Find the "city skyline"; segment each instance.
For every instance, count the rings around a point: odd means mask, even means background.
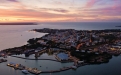
[[[0,0],[0,22],[99,22],[110,21],[108,22],[117,21],[121,21],[121,4],[121,0],[62,0],[64,1],[60,0]]]

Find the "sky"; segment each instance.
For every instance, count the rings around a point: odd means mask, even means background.
[[[0,22],[100,22],[104,21],[112,22],[112,21],[116,22],[121,21],[121,0],[0,0]]]

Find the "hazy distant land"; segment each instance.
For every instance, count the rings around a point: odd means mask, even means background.
[[[121,26],[114,26],[117,27],[121,27]]]
[[[0,25],[37,25],[37,23],[27,22],[21,22],[23,23],[17,22],[19,23],[0,23]]]

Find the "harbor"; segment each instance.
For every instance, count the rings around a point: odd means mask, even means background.
[[[88,65],[83,62],[83,61],[80,61],[79,63],[75,62],[74,63],[73,62],[70,62],[70,63],[73,63],[73,64],[67,67],[66,67],[65,66],[59,69],[56,70],[49,70],[49,71],[47,70],[44,71],[44,70],[42,71],[41,70],[37,70],[37,68],[29,68],[29,67],[24,66],[20,64],[15,64],[16,63],[11,62],[6,65],[10,67],[13,67],[15,70],[19,69],[19,70],[25,70],[31,73],[34,73],[34,74],[40,74],[40,73],[56,73],[56,72],[62,72],[62,71],[66,71],[71,69],[77,69],[78,67],[84,66],[84,65]],[[59,62],[59,63],[62,63],[63,61],[53,60],[53,59],[28,59],[28,58],[17,57],[17,56],[10,56],[14,58],[19,58],[19,59],[26,59],[26,60],[36,61],[36,60],[39,61],[40,60],[42,61],[42,60],[54,61],[54,62]],[[73,58],[74,61],[75,61],[74,59],[76,58]],[[35,72],[32,71],[35,70]],[[46,67],[46,68],[48,68]],[[65,60],[64,60],[65,61]]]
[[[47,60],[32,60],[22,59],[14,57],[9,56],[7,59],[8,61],[2,64],[6,66],[3,67],[9,67],[7,68],[11,67],[10,68],[15,70],[15,71],[19,70],[18,71],[20,70],[22,73],[22,70],[26,70],[31,73],[33,74],[37,74],[36,73],[35,73],[32,71],[30,71],[34,69],[32,68],[37,69],[38,69],[37,72],[38,70],[37,75],[38,74],[43,73],[52,73],[64,71],[71,69],[71,68],[66,69],[68,68],[62,68],[65,67],[70,67],[70,66],[74,64],[72,63],[67,63],[69,64],[65,63],[64,63],[62,67],[62,64],[59,62]],[[51,68],[55,65],[57,65],[59,66],[55,68]],[[10,62],[13,60],[15,62]],[[19,59],[20,61],[21,62],[18,61]],[[60,70],[61,69],[63,70]]]
[[[60,68],[59,70],[55,70],[45,71],[41,71],[36,68],[31,68],[24,66],[20,64],[16,64],[12,62],[11,62],[7,64],[7,66],[12,67],[16,70],[20,70],[24,71],[22,70],[26,71],[25,70],[29,72],[34,74],[47,73],[51,73],[60,72],[72,69],[74,69],[73,66],[69,67]]]
[[[119,62],[115,62],[118,61],[119,61],[119,60],[121,56],[117,56],[119,57],[113,57],[110,61],[110,62],[106,64],[96,65],[92,65],[88,64],[87,66],[85,65],[86,66],[82,66],[75,70],[71,69],[65,71],[57,72],[53,73],[51,71],[60,70],[60,68],[66,67],[70,67],[70,66],[74,64],[72,63],[70,63],[66,64],[68,63],[63,63],[61,64],[57,62],[53,61],[43,60],[36,60],[38,61],[34,60],[30,60],[20,59],[13,57],[8,57],[7,60],[9,61],[2,63],[1,63],[0,67],[6,67],[1,69],[3,72],[0,73],[3,74],[7,74],[7,73],[15,75],[24,75],[21,70],[17,70],[11,67],[9,67],[6,65],[12,61],[14,61],[16,63],[21,63],[21,64],[32,68],[36,67],[38,69],[42,71],[40,74],[41,75],[48,75],[48,73],[52,73],[52,74],[53,75],[59,74],[59,75],[68,73],[69,75],[78,74],[76,75],[81,74],[86,74],[84,73],[88,71],[85,70],[85,71],[82,69],[91,69],[93,70],[88,70],[89,73],[91,71],[97,73],[95,74],[99,74],[96,72],[100,66],[101,71],[102,70],[103,71],[107,69],[107,67],[110,68],[112,68],[112,67],[114,63],[115,65],[114,69],[115,67],[115,69],[119,69],[120,67],[121,66],[117,65],[121,63],[121,61]],[[27,75],[35,75],[31,73],[30,73]],[[108,70],[110,71],[113,69]],[[108,72],[107,70],[105,73]],[[44,73],[45,70],[46,73]],[[115,73],[111,74],[113,75]],[[59,66],[54,66],[57,65]],[[5,70],[6,72],[3,71]],[[111,64],[112,66],[110,66]],[[86,75],[88,75],[87,73]],[[70,73],[71,72],[73,73]]]

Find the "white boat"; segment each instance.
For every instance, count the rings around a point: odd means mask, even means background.
[[[77,67],[76,66],[72,66],[72,69],[77,69]]]
[[[30,73],[26,70],[22,70],[23,73],[27,74]]]

